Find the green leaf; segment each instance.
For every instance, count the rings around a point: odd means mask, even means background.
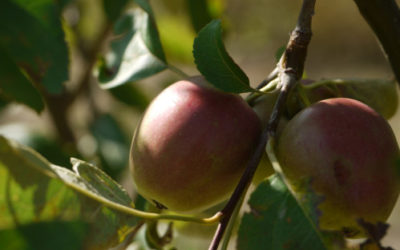
[[[0,46],[17,65],[26,71],[29,76],[34,82],[41,83],[49,92],[54,94],[59,93],[63,90],[63,84],[68,78],[68,52],[62,28],[60,15],[62,6],[58,5],[52,0],[33,1],[21,0],[4,0],[0,2]]]
[[[44,103],[41,96],[39,92],[31,83],[25,76],[18,67],[12,60],[4,51],[0,49],[0,94],[6,99],[16,101],[26,105],[34,110],[39,113],[44,109]]]
[[[18,226],[13,229],[0,230],[0,249],[15,250],[55,250],[53,249],[62,250],[70,250],[83,249],[85,239],[88,235],[89,229],[88,224],[80,221],[73,221],[69,222],[61,221],[56,221],[52,222],[41,222]]]
[[[308,209],[303,209],[298,203],[281,179],[276,175],[274,175],[267,180],[261,183],[251,196],[249,201],[250,211],[246,212],[243,217],[240,225],[237,243],[237,249],[252,249],[254,250],[261,249],[329,249],[324,242],[324,236],[317,228],[317,219],[316,204],[311,203]],[[305,211],[309,212],[306,215]]]
[[[83,179],[87,181],[91,186],[95,187],[95,192],[106,199],[114,202],[120,204],[130,207],[134,207],[133,202],[125,190],[116,182],[106,174],[98,168],[92,165],[80,160],[76,159],[72,159],[73,167],[75,172]]]
[[[156,74],[167,68],[166,59],[161,44],[154,18],[150,7],[146,1],[136,1],[143,9],[137,9],[121,17],[116,23],[114,27],[114,32],[116,36],[115,40],[111,42],[111,51],[104,57],[104,63],[100,66],[99,79],[100,84],[105,88],[112,88],[128,82],[139,80]]]
[[[102,163],[102,167],[108,174],[114,178],[118,178],[128,165],[130,143],[117,122],[111,115],[106,114],[97,118],[92,125],[91,128],[92,133],[96,140],[98,145],[98,154],[100,157]]]
[[[103,0],[103,2],[104,10],[106,14],[108,19],[112,22],[113,22],[118,19],[123,10],[129,1],[130,0]]]
[[[150,102],[149,98],[133,83],[129,83],[116,87],[109,90],[113,97],[122,102],[128,105],[137,109],[142,112],[146,109]]]
[[[29,148],[8,140],[0,136],[0,224],[3,229],[12,229],[35,222],[55,221],[74,221],[79,220],[90,224],[90,233],[86,243],[93,248],[104,249],[122,242],[125,237],[138,222],[137,218],[121,213],[106,207],[102,204],[109,202],[121,201],[121,190],[116,190],[117,185],[108,180],[104,186],[98,182],[88,183],[87,179],[94,179],[97,175],[96,180],[107,179],[96,170],[93,175],[87,174],[87,165],[80,162],[76,168],[80,168],[79,165],[85,165],[82,167],[85,178],[76,173],[65,168],[53,165],[34,151]],[[125,199],[122,207],[128,203]]]
[[[198,70],[202,73],[207,80],[216,87],[224,91],[229,92],[238,93],[254,91],[249,85],[249,80],[245,73],[241,69],[232,59],[226,51],[222,39],[222,35],[221,22],[218,20],[214,20],[201,30],[195,40],[193,46],[193,53]]]
[[[198,32],[207,24],[212,20],[211,16],[208,9],[207,0],[186,0],[187,5],[192,25],[195,31]]]

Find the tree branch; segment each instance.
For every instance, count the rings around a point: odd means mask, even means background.
[[[383,48],[384,52],[390,63],[398,83],[400,84],[400,14],[400,10],[395,0],[354,0],[360,12],[371,28],[379,40]]]
[[[226,205],[221,211],[223,217],[219,223],[213,239],[208,250],[217,250],[234,210],[243,194],[248,188],[262,156],[265,152],[265,148],[269,138],[275,136],[278,123],[285,106],[286,100],[291,88],[300,80],[302,76],[307,52],[307,48],[311,38],[311,22],[314,12],[315,0],[303,0],[303,4],[299,16],[296,27],[291,34],[287,47],[278,65],[280,84],[280,93],[276,102],[268,123],[264,129],[258,143],[252,156],[248,162],[245,171],[231,197]]]

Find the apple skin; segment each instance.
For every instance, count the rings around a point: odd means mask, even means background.
[[[259,139],[261,131],[261,124],[259,119],[247,103],[238,95],[223,92],[216,89],[206,82],[203,77],[194,77],[172,84],[160,93],[149,106],[136,130],[132,141],[130,159],[130,167],[137,190],[142,195],[147,199],[172,211],[179,212],[198,212],[217,204],[228,198],[234,190]]]
[[[386,221],[391,212],[398,197],[400,188],[399,184],[400,180],[396,168],[396,161],[399,157],[399,148],[394,134],[387,121],[370,107],[354,99],[342,98],[333,98],[324,100],[310,106],[299,113],[287,124],[280,137],[276,148],[277,156],[283,172],[292,188],[300,200],[310,186],[317,195],[322,195],[324,200],[318,207],[322,213],[319,222],[320,228],[324,230],[338,230],[344,232],[347,237],[354,238],[364,237],[362,231],[356,220],[362,218],[366,221],[373,223]]]

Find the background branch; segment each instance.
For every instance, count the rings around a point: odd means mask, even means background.
[[[374,32],[382,45],[384,52],[390,63],[398,83],[400,84],[400,10],[395,0],[354,0],[360,12]]]
[[[303,4],[299,16],[296,27],[291,34],[287,47],[278,65],[280,82],[280,93],[274,107],[268,123],[264,129],[258,143],[252,156],[248,162],[245,171],[231,197],[221,212],[223,216],[218,226],[208,250],[217,250],[220,242],[232,216],[232,213],[239,204],[241,198],[248,188],[256,170],[262,156],[265,152],[265,148],[269,138],[275,136],[275,134],[280,117],[284,109],[287,98],[291,88],[300,80],[302,76],[307,52],[307,48],[312,36],[311,29],[311,22],[314,12],[315,0],[303,0]]]

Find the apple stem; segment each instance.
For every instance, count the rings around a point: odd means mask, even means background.
[[[290,91],[302,77],[307,51],[308,45],[311,39],[311,22],[314,12],[314,8],[316,0],[303,0],[302,6],[296,26],[291,35],[287,47],[278,64],[278,72],[273,74],[273,78],[278,77],[280,81],[278,85],[280,92],[267,125],[264,129],[252,156],[247,163],[246,168],[239,182],[229,200],[225,206],[221,211],[222,217],[217,228],[212,241],[208,250],[217,250],[234,211],[240,201],[241,197],[245,194],[250,184],[261,158],[264,153],[269,138],[274,137],[276,132],[278,123],[285,106],[286,100]]]

